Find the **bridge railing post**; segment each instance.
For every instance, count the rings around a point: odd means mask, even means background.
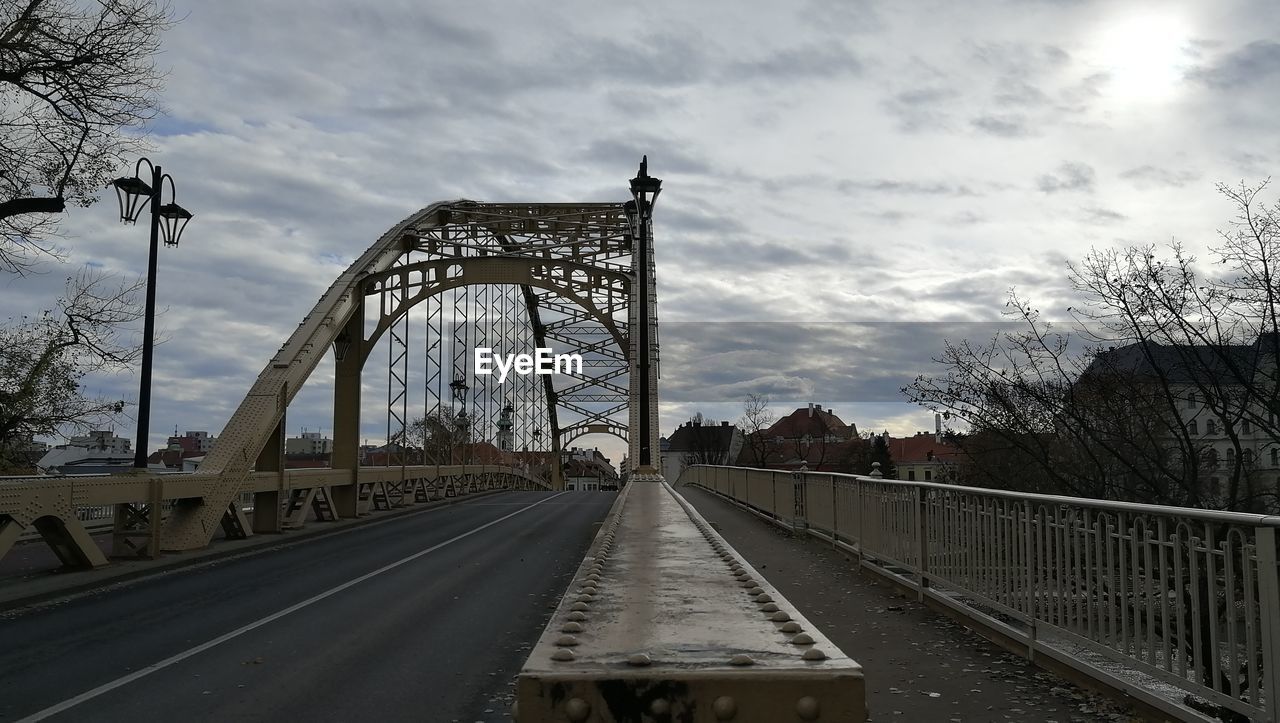
[[[926,589],[929,585],[929,536],[928,521],[929,523],[927,492],[924,488],[913,486],[914,494],[917,550],[918,562],[918,601],[923,601]]]
[[[1257,551],[1259,608],[1261,612],[1263,667],[1267,720],[1273,723],[1280,723],[1280,562],[1277,558],[1277,536],[1275,527],[1260,526],[1256,528],[1255,541]]]

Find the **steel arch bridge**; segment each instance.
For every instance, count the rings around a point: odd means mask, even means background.
[[[34,527],[68,566],[95,566],[106,561],[76,516],[87,505],[115,505],[115,554],[154,554],[205,547],[221,528],[231,538],[300,526],[312,509],[318,519],[337,519],[465,490],[497,487],[562,488],[560,453],[565,445],[586,434],[611,434],[628,441],[632,477],[657,477],[657,328],[651,213],[662,182],[647,175],[647,159],[631,183],[632,199],[623,203],[485,203],[467,200],[439,202],[423,208],[392,227],[340,274],[263,369],[194,475],[135,474],[93,478],[23,480],[0,483],[0,557],[26,529]],[[334,358],[333,449],[328,470],[284,470],[286,408],[330,351]],[[387,466],[360,465],[361,378],[380,340],[387,349]],[[536,347],[581,357],[581,370],[551,375],[514,375],[501,384],[495,376],[475,373],[471,352],[484,346],[499,354],[532,353]],[[477,440],[494,440],[502,458],[470,459]],[[421,415],[415,424],[409,401],[421,391]],[[242,503],[252,495],[252,521]],[[412,329],[425,331],[415,343]],[[421,360],[421,374],[409,361]]]

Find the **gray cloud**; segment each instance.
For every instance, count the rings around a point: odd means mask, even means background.
[[[955,196],[977,196],[977,192],[967,185],[935,181],[907,181],[883,179],[861,181],[845,180],[839,181],[836,185],[837,190],[846,193],[865,191],[897,195],[932,195]]]
[[[1080,208],[1080,217],[1083,222],[1095,225],[1104,225],[1115,224],[1127,220],[1127,216],[1113,209],[1099,206],[1089,206]]]
[[[990,135],[1008,138],[1019,138],[1030,134],[1030,130],[1027,125],[1025,117],[1016,114],[996,116],[988,115],[975,118],[970,121],[973,126],[979,130]]]
[[[856,55],[841,44],[833,41],[824,43],[784,49],[762,58],[748,61],[734,61],[727,66],[721,75],[722,79],[733,81],[742,80],[773,80],[822,78],[847,74],[858,75],[863,71],[863,64]]]
[[[1264,82],[1280,73],[1280,43],[1270,40],[1257,40],[1223,56],[1214,65],[1198,67],[1189,72],[1188,76],[1216,89],[1226,90]]]
[[[884,109],[897,119],[899,129],[906,132],[918,132],[928,130],[945,130],[948,126],[950,107],[959,94],[954,89],[934,86],[916,88],[896,93],[884,101]]]
[[[1139,187],[1182,187],[1200,178],[1200,174],[1187,170],[1177,170],[1147,165],[1143,165],[1126,170],[1120,174],[1121,178],[1132,181]]]
[[[1036,185],[1041,192],[1049,194],[1065,191],[1077,191],[1092,192],[1096,173],[1088,164],[1076,162],[1063,162],[1053,173],[1043,174],[1037,178]]]

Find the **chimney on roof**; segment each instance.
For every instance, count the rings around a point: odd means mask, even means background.
[[[810,417],[813,417],[814,405],[812,402],[808,403],[808,412]]]
[[[815,404],[814,406],[816,410],[816,411],[821,412],[822,410],[822,405],[820,404]]]
[[[941,414],[935,413],[935,443],[942,444],[942,421]]]
[[[721,424],[722,427],[728,427],[730,426],[728,421],[722,421]]]

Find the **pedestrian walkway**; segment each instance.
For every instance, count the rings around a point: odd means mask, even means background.
[[[855,562],[816,539],[791,534],[709,492],[684,486],[677,489],[718,529],[725,539],[828,637],[865,668],[869,722],[908,721],[912,723],[1014,721],[1071,723],[1087,722],[1142,721],[1133,712],[1103,696],[1079,688],[1006,651],[871,574],[859,573]]]

